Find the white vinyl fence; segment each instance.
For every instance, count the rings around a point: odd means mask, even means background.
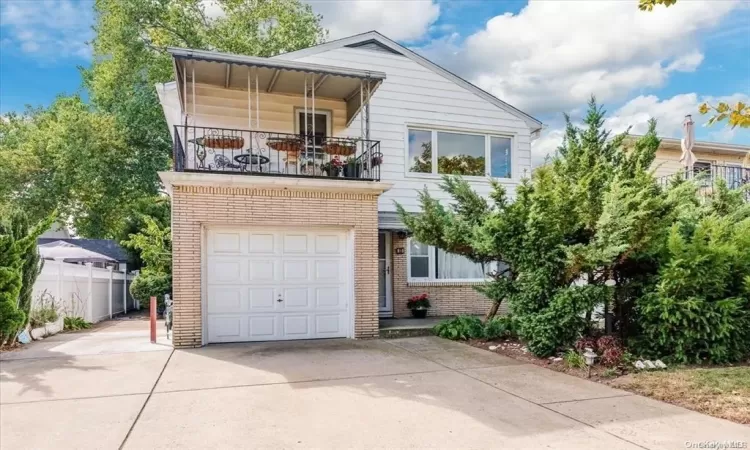
[[[44,292],[53,297],[63,316],[81,317],[90,322],[95,323],[121,313],[125,313],[134,309],[139,309],[140,305],[132,297],[129,292],[129,285],[135,277],[131,274],[126,275],[120,271],[115,271],[110,268],[96,268],[89,265],[83,265],[46,260],[43,269],[34,286],[32,304],[32,310]]]

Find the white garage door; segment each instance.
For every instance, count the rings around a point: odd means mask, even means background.
[[[209,342],[228,342],[349,337],[349,313],[348,274],[346,233],[337,231],[309,230],[289,230],[217,228],[207,231],[207,325]]]

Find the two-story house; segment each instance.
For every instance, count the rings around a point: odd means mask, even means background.
[[[710,189],[717,180],[724,179],[730,189],[736,189],[750,183],[750,146],[703,141],[696,141],[691,151],[695,156],[695,161],[692,168],[692,173],[688,173],[688,171],[680,160],[682,153],[680,139],[670,138],[661,138],[661,142],[656,154],[652,167],[661,184],[667,184],[677,173],[687,178],[695,178],[704,185],[705,189]]]
[[[261,58],[186,49],[172,49],[176,82],[156,86],[174,139],[174,170],[160,174],[172,198],[174,329],[174,346],[187,347],[222,342],[340,337],[367,338],[378,336],[378,318],[406,316],[406,301],[411,295],[428,292],[433,305],[432,316],[485,312],[489,303],[471,287],[485,280],[481,267],[467,260],[409,239],[395,212],[395,201],[418,213],[417,191],[426,187],[436,197],[448,200],[438,187],[442,174],[462,174],[478,192],[489,193],[489,176],[502,181],[512,196],[517,183],[531,171],[530,144],[542,127],[539,121],[378,33],[370,32],[270,58]]]

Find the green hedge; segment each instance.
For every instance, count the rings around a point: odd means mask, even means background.
[[[172,293],[172,277],[168,274],[156,272],[146,272],[138,275],[133,281],[130,286],[130,293],[140,304],[142,308],[148,308],[150,304],[150,296],[156,296],[159,308],[163,307],[164,295]]]

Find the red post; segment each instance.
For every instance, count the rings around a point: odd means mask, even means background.
[[[156,343],[156,329],[157,307],[157,301],[155,296],[150,296],[150,337],[151,343]]]

